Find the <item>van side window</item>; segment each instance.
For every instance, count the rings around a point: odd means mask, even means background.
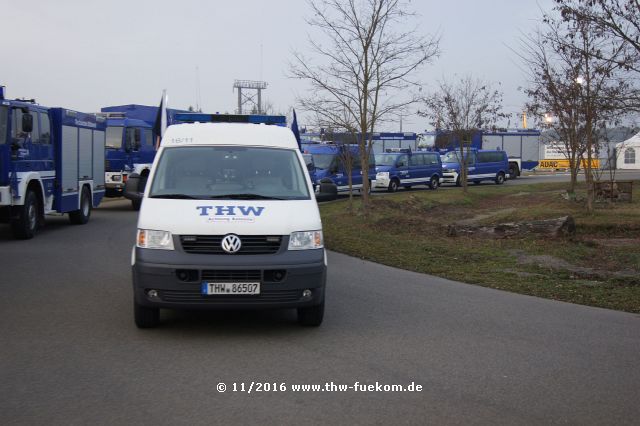
[[[142,129],[142,138],[141,144],[146,147],[151,147],[153,146],[152,142],[152,138],[151,129],[144,128],[146,129]]]
[[[8,108],[5,106],[0,106],[0,145],[2,145],[6,143],[7,132],[8,122]]]
[[[140,131],[140,129],[133,128],[131,127],[127,127],[126,129],[125,140],[125,146],[128,151],[135,151],[139,150],[139,142],[136,142],[135,137],[136,130]]]
[[[360,159],[358,155],[354,153],[352,153],[351,157],[350,157],[352,165],[352,170],[361,170],[361,163]]]
[[[47,113],[40,113],[40,134],[39,143],[44,144],[51,144],[50,123],[49,117]]]
[[[24,140],[27,136],[22,131],[22,119],[23,113],[21,109],[17,108],[12,108],[12,117],[11,134],[12,142],[20,142]]]
[[[30,109],[29,113],[32,115],[33,119],[33,125],[31,135],[31,141],[34,143],[39,143],[40,141],[40,135],[39,116],[38,118],[39,114],[37,111],[31,111]]]
[[[425,154],[424,158],[425,160],[425,164],[428,165],[437,165],[438,163],[438,158],[437,154]]]
[[[410,166],[420,166],[424,165],[423,155],[421,154],[415,154],[410,157]]]
[[[406,155],[403,155],[399,156],[396,162],[396,167],[404,167],[408,166],[408,156]]]

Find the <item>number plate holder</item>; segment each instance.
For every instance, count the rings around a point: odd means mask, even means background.
[[[231,283],[227,282],[205,282],[207,281],[201,283],[201,294],[206,296],[215,295],[260,295],[260,282],[235,282]]]

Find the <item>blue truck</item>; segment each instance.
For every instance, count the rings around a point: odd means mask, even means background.
[[[352,185],[352,189],[361,191],[363,187],[363,180],[365,176],[369,179],[369,188],[371,189],[372,185],[376,178],[375,163],[375,158],[373,152],[369,158],[369,169],[367,173],[364,173],[361,166],[359,146],[355,145],[319,144],[303,144],[302,147],[303,154],[311,154],[314,168],[311,177],[312,181],[316,182],[316,191],[320,189],[318,183],[325,179],[330,179],[333,184],[337,185],[338,192],[349,192],[349,175],[348,171],[350,162]]]
[[[443,178],[443,172],[441,160],[439,154],[435,152],[415,152],[408,148],[395,148],[387,149],[385,153],[375,154],[376,171],[375,188],[381,188],[386,189],[390,192],[395,192],[399,187],[410,188],[416,185],[426,185],[434,190],[438,188]]]
[[[2,221],[10,223],[13,235],[17,238],[26,239],[32,238],[44,223],[45,215],[53,213],[67,213],[73,224],[84,224],[88,222],[93,208],[99,204],[105,193],[104,173],[105,155],[105,121],[100,117],[63,108],[49,108],[36,104],[34,100],[5,100],[4,87],[0,86],[0,217]]]
[[[135,173],[141,176],[141,185],[145,183],[154,159],[157,148],[156,140],[157,136],[153,130],[159,107],[135,104],[120,105],[103,107],[99,115],[106,118],[107,128],[105,173],[106,191],[106,197],[119,197],[124,195],[124,186],[129,175]],[[188,111],[173,109],[166,109],[168,125],[176,122],[176,115]],[[131,200],[133,208],[137,211],[140,207],[139,200]]]
[[[106,186],[106,197],[119,197],[123,195],[126,181],[129,174],[134,173],[141,175],[148,175],[152,163],[155,156],[156,150],[152,127],[147,123],[138,119],[129,118],[123,113],[110,112],[102,114],[106,119],[105,187]],[[139,209],[139,203],[133,202],[134,209]]]

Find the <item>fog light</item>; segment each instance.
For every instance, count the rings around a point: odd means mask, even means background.
[[[312,294],[312,291],[309,289],[305,289],[302,294],[302,297],[305,298],[311,298]]]
[[[148,297],[152,298],[156,298],[158,297],[158,293],[157,291],[152,289],[153,290],[148,290],[147,293]]]

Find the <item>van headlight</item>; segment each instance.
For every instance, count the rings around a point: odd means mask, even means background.
[[[318,249],[323,248],[323,235],[321,230],[317,230],[315,231],[309,231],[295,232],[291,233],[289,241],[288,250],[297,250]]]
[[[377,178],[382,179],[388,179],[389,177],[389,172],[378,172],[376,176]]]
[[[136,244],[137,247],[142,248],[151,249],[174,250],[172,234],[167,231],[152,230],[138,229]]]

